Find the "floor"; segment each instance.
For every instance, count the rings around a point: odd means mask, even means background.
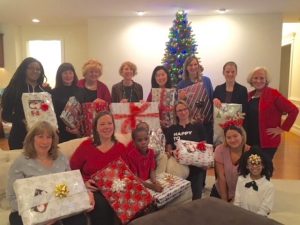
[[[292,133],[285,133],[282,137],[282,141],[275,156],[273,161],[275,170],[274,171],[273,178],[278,179],[296,179],[300,180],[300,137]],[[2,138],[1,140],[0,138],[0,148],[3,149],[8,149],[7,139]],[[214,171],[211,168],[208,172],[209,175],[214,175]]]

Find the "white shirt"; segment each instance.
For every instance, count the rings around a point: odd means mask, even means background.
[[[247,183],[253,181],[250,177],[250,175],[245,176],[247,177],[239,176],[236,188],[234,203],[234,204],[243,208],[261,215],[267,216],[271,211],[273,206],[274,200],[275,189],[273,184],[263,176],[263,177],[255,181],[258,187],[258,191],[256,191],[251,187],[248,188],[244,186]]]

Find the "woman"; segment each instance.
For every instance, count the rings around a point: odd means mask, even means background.
[[[105,104],[105,103],[110,104],[111,102],[111,96],[109,90],[106,85],[102,82],[98,80],[102,74],[102,64],[96,60],[92,59],[90,59],[84,64],[82,69],[84,78],[78,81],[78,87],[83,88],[86,101],[86,102],[90,102],[97,101],[97,102]]]
[[[143,89],[141,85],[133,81],[133,77],[137,74],[137,69],[136,65],[131,62],[127,61],[123,63],[122,64],[119,69],[119,74],[123,77],[122,81],[118,83],[113,85],[112,90],[112,102],[138,102],[142,100],[143,100]]]
[[[12,164],[9,171],[7,187],[7,198],[10,203],[12,210],[11,214],[9,216],[10,225],[22,225],[23,223],[18,211],[18,207],[15,193],[13,188],[13,184],[15,180],[54,173],[63,172],[70,170],[69,164],[65,156],[58,151],[58,137],[54,128],[48,122],[40,121],[33,126],[26,136],[24,143],[24,152]],[[64,225],[86,225],[86,219],[84,214],[80,214],[61,220]]]
[[[280,143],[281,135],[284,131],[289,131],[296,119],[299,112],[298,108],[291,102],[281,94],[278,90],[268,87],[270,80],[270,76],[268,70],[264,67],[256,67],[249,75],[247,79],[248,83],[255,89],[249,93],[248,98],[247,130],[247,136],[248,144],[252,146],[256,145],[260,146],[265,154],[272,160]],[[286,118],[282,123],[282,115],[287,114]]]
[[[106,167],[107,164],[120,157],[122,157],[126,162],[126,153],[125,146],[117,141],[114,136],[115,126],[113,118],[110,112],[106,111],[101,111],[95,118],[93,124],[93,139],[89,139],[82,142],[81,144],[76,150],[72,156],[70,161],[70,165],[72,169],[80,169],[87,188],[94,193],[95,203],[95,208],[90,213],[91,224],[94,225],[99,224],[99,220],[104,225],[113,224],[114,213],[112,209],[109,204],[96,186],[94,181],[91,179],[91,175],[102,169]]]
[[[42,65],[37,59],[30,57],[24,59],[15,72],[8,85],[5,89],[3,94],[1,103],[2,107],[2,119],[7,122],[11,122],[12,126],[9,137],[8,142],[10,149],[21,149],[23,146],[23,142],[27,132],[24,112],[21,98],[23,93],[41,92],[50,91],[50,87],[42,87],[45,77],[44,70]]]
[[[244,152],[249,150],[250,146],[246,145],[246,133],[242,127],[235,126],[230,125],[224,129],[225,142],[217,146],[215,150],[215,164],[216,182],[212,189],[210,196],[219,198],[225,201],[231,202],[234,198],[235,190],[238,177],[238,172],[237,172],[239,161],[243,153]]]
[[[172,88],[171,80],[170,75],[167,69],[163,66],[156,66],[154,70],[153,71],[151,78],[151,87],[154,88]],[[147,101],[150,102],[152,101],[152,93],[151,90],[147,98]]]
[[[247,88],[243,86],[236,82],[237,70],[237,66],[235,62],[229,61],[224,64],[223,69],[223,74],[225,78],[225,83],[221,85],[216,86],[216,87],[213,93],[213,102],[215,106],[219,108],[219,106],[220,108],[222,103],[232,103],[241,104],[242,106],[242,110],[245,114],[248,100],[248,95]]]
[[[206,141],[206,135],[204,127],[198,123],[192,123],[190,116],[190,111],[187,105],[184,101],[179,101],[174,108],[174,112],[176,115],[177,124],[173,125],[166,129],[166,150],[168,155],[172,155],[172,151],[176,149],[175,142],[180,139],[185,140],[198,142],[202,141]],[[192,191],[193,195],[193,200],[201,198],[204,181],[206,172],[205,168],[202,168],[193,166],[189,166],[190,173],[187,179],[191,182]]]
[[[203,115],[203,123],[205,127],[208,139],[208,143],[213,144],[213,126],[212,121],[213,117],[212,104],[213,88],[210,79],[202,74],[204,68],[200,64],[199,60],[196,56],[192,55],[192,56],[187,57],[183,66],[183,79],[179,82],[177,86],[178,90],[178,98],[183,100],[187,98],[187,92],[180,90],[196,83],[200,82],[204,85],[205,91],[204,96],[197,100],[196,107],[204,107],[207,115]],[[197,95],[197,92],[192,94]]]
[[[80,136],[80,124],[75,128],[71,128],[65,125],[63,121],[60,116],[66,105],[70,97],[75,97],[77,101],[81,103],[84,102],[84,93],[83,89],[77,86],[78,78],[76,74],[75,70],[72,64],[68,63],[62,63],[59,67],[56,74],[56,84],[55,88],[51,91],[54,107],[58,123],[59,134],[59,143],[64,142],[69,140],[74,139]]]

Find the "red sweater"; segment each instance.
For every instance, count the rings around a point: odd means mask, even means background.
[[[111,95],[108,88],[103,82],[99,81],[97,81],[97,98],[99,98],[105,100],[108,104],[108,106],[111,102]],[[84,88],[85,86],[85,79],[82,79],[78,81],[77,86],[81,88]]]
[[[270,135],[267,134],[267,129],[270,128],[280,127],[282,130],[289,131],[296,119],[299,111],[297,107],[280,93],[280,92],[275,89],[268,87],[266,87],[263,91],[260,97],[259,106],[259,120],[260,142],[262,148],[277,148],[280,143],[281,137],[282,136],[278,135],[274,138]],[[287,117],[282,124],[281,120],[282,115],[287,112]],[[250,100],[254,94],[255,90],[250,92],[248,96],[248,100]]]
[[[124,145],[118,142],[114,144],[110,150],[105,153],[103,153],[96,148],[93,143],[91,139],[83,141],[75,151],[70,160],[70,166],[72,170],[80,169],[83,178],[86,182],[93,174],[102,169],[106,167],[108,163],[120,157],[127,163],[126,150]]]

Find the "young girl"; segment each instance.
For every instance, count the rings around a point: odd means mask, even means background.
[[[136,176],[140,178],[145,187],[149,188],[157,192],[161,192],[163,188],[156,180],[155,171],[156,166],[155,159],[155,155],[153,150],[148,148],[149,140],[148,130],[144,127],[141,126],[132,131],[133,144],[128,146],[128,163],[131,170]],[[150,177],[151,183],[146,182]]]
[[[273,184],[269,180],[272,175],[273,171],[273,165],[271,161],[266,157],[258,147],[254,147],[249,151],[244,153],[241,159],[240,164],[238,168],[239,176],[236,189],[234,204],[243,208],[261,215],[267,216],[271,211],[273,206],[274,198],[274,192],[275,192]]]

